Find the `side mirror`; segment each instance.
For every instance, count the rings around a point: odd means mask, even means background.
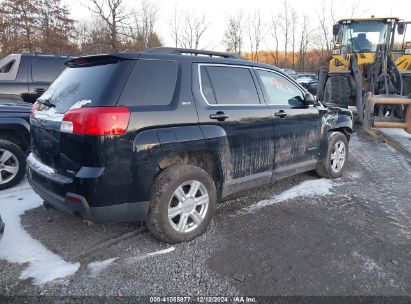
[[[399,21],[397,24],[397,32],[399,35],[403,35],[405,31],[405,26],[406,26],[404,21]]]
[[[304,103],[308,105],[316,104],[316,101],[313,95],[309,93],[306,93],[304,96]]]
[[[333,36],[337,36],[339,32],[340,28],[340,25],[339,24],[335,24],[334,26],[333,24]]]

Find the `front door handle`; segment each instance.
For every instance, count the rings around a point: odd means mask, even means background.
[[[275,113],[276,118],[277,117],[284,118],[288,115],[287,114],[284,110],[280,110],[280,111]]]
[[[45,90],[44,88],[36,88],[34,89],[35,93],[42,94],[46,91]]]
[[[215,119],[219,121],[223,121],[229,117],[228,115],[221,111],[219,111],[214,114],[209,115],[210,119]]]

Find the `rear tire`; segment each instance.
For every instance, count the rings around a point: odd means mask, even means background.
[[[5,140],[0,140],[0,190],[11,188],[21,181],[25,174],[26,160],[25,154],[21,148],[15,144],[9,141]]]
[[[151,202],[147,218],[147,226],[150,231],[156,238],[169,243],[178,243],[192,240],[205,232],[210,222],[213,215],[216,203],[216,187],[211,177],[203,170],[197,167],[190,165],[183,165],[169,167],[159,174],[155,181],[152,189]]]
[[[326,158],[317,165],[316,171],[319,176],[324,178],[331,179],[338,178],[342,176],[345,170],[348,159],[349,153],[348,144],[348,140],[346,136],[342,133],[338,132],[334,132],[329,135],[328,144],[328,148]]]
[[[350,101],[351,89],[347,78],[342,76],[334,76],[328,78],[325,85],[324,92],[323,100],[324,104],[329,105],[336,105],[344,107],[348,107],[350,105]]]

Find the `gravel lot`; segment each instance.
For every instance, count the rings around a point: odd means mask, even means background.
[[[388,146],[359,131],[352,138],[349,165],[345,177],[331,182],[319,179],[314,173],[303,174],[243,193],[221,204],[208,232],[194,241],[173,246],[156,241],[140,223],[108,225],[89,225],[81,220],[53,210],[44,210],[39,199],[33,194],[27,183],[0,193],[0,212],[6,224],[5,236],[0,244],[0,295],[185,295],[404,295],[411,296],[411,200],[409,191],[411,182],[411,167],[404,159]],[[30,206],[24,214],[14,216],[15,224],[8,225],[4,210],[9,203],[18,206],[25,203]],[[7,241],[6,236],[11,233],[23,234],[32,247]],[[16,257],[4,254],[15,249]],[[45,253],[48,259],[39,261]],[[318,190],[319,195],[314,195],[312,189]]]

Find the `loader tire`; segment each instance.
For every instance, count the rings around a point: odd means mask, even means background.
[[[336,105],[342,107],[348,108],[350,103],[351,89],[347,78],[343,76],[334,76],[328,78],[325,85],[323,100],[324,104],[328,106],[331,105]]]
[[[315,94],[318,100],[323,101],[324,94],[325,84],[327,78],[328,72],[328,68],[326,67],[320,67],[319,72],[319,77]]]
[[[403,93],[402,95],[411,97],[411,74],[410,76],[406,75],[408,76],[403,76]]]

